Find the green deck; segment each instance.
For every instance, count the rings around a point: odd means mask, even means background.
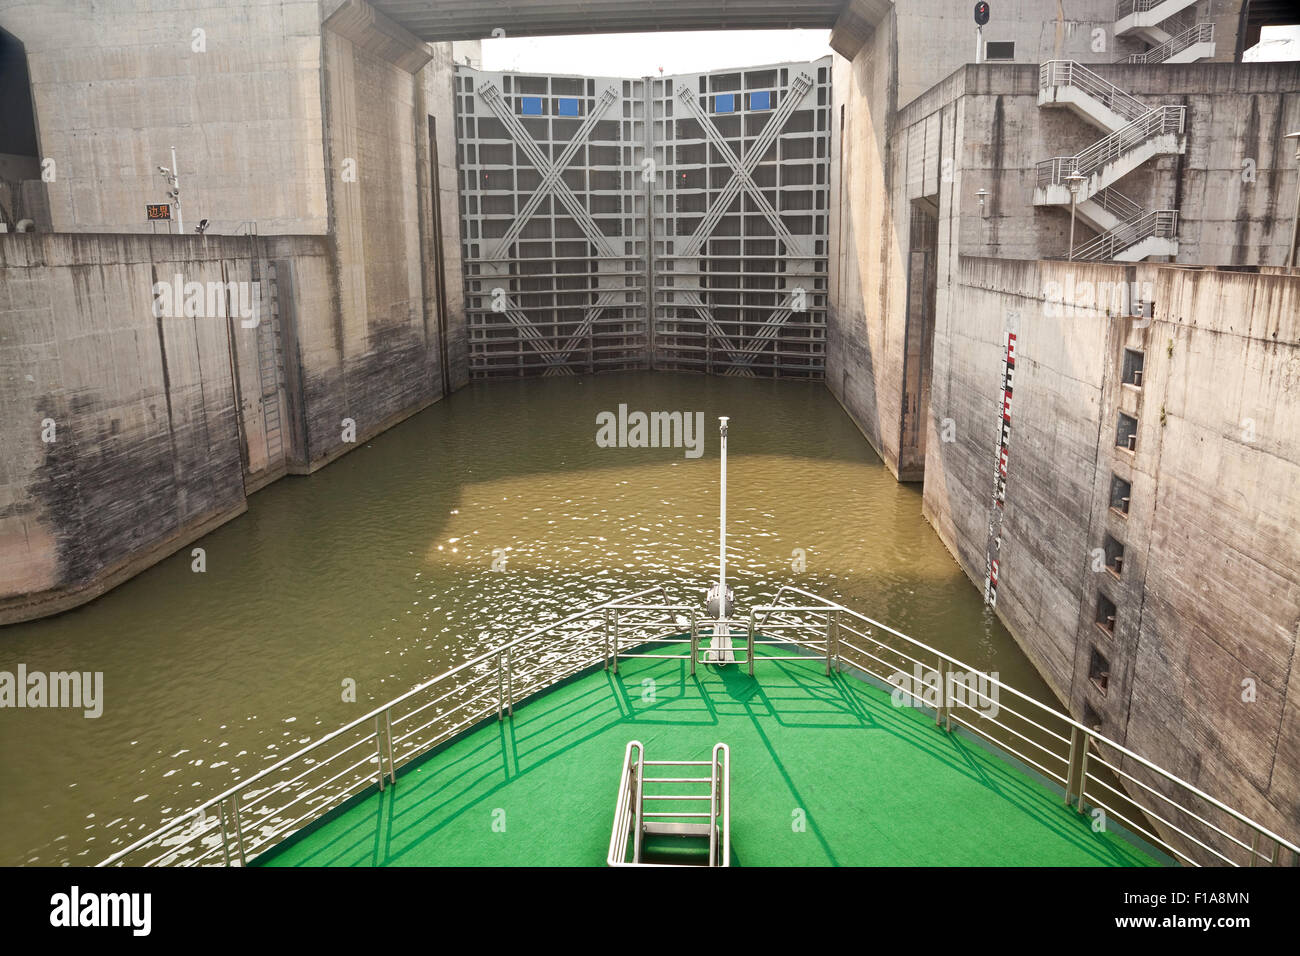
[[[1156,865],[1155,859],[1116,834],[1092,832],[1090,820],[1065,807],[1060,796],[968,737],[942,732],[920,710],[894,707],[887,692],[845,674],[824,675],[822,662],[759,662],[752,680],[742,667],[700,667],[693,678],[687,661],[627,660],[618,673],[596,671],[517,706],[513,718],[481,727],[398,776],[397,785],[354,804],[260,861],[273,866],[472,865],[604,865],[608,848],[616,792],[627,741],[642,740],[647,759],[707,759],[718,740],[731,747],[732,865]]]

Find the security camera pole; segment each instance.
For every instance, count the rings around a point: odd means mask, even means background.
[[[726,598],[726,525],[727,461],[727,437],[729,416],[720,416],[721,460],[720,491],[720,528],[719,551],[719,586],[718,625],[720,630],[727,617]]]
[[[179,183],[179,176],[175,146],[171,146],[172,170],[170,180],[173,187],[173,195],[175,202],[177,212],[178,230],[178,234],[184,234],[183,217],[181,206]]]

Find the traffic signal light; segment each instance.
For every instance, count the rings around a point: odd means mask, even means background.
[[[975,4],[974,11],[974,18],[977,25],[982,26],[988,23],[990,12],[989,3],[981,1]]]

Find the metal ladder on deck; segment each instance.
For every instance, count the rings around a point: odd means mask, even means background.
[[[716,743],[710,760],[644,760],[644,745],[634,740],[627,745],[616,805],[608,859],[609,866],[701,865],[726,867],[730,865],[729,815],[729,749],[725,743]],[[680,838],[682,846],[675,849],[689,850],[689,838],[708,838],[708,851],[702,862],[684,859],[680,862],[659,862],[648,859],[654,852],[647,853],[646,837]],[[645,784],[708,784],[708,792],[701,794],[675,793],[645,793]],[[645,776],[646,768],[685,768],[710,767],[709,776]],[[707,802],[707,809],[673,809],[701,803]]]

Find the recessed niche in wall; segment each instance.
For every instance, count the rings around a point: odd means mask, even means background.
[[[1109,677],[1109,662],[1094,646],[1091,650],[1091,656],[1089,668],[1089,678],[1092,683],[1104,696],[1107,692]]]
[[[1104,549],[1105,567],[1118,578],[1122,572],[1123,567],[1124,545],[1111,535],[1106,533],[1104,540]]]
[[[1124,448],[1131,451],[1135,449],[1137,437],[1137,418],[1119,412],[1115,443],[1117,447]]]
[[[1095,624],[1106,633],[1113,636],[1116,618],[1116,606],[1105,594],[1097,593]]]
[[[1122,515],[1127,516],[1129,511],[1131,492],[1131,483],[1116,475],[1112,475],[1110,498],[1110,507]]]
[[[1103,733],[1103,722],[1101,717],[1091,705],[1085,701],[1084,708],[1083,725],[1098,733]]]
[[[1144,355],[1143,351],[1125,348],[1124,353],[1122,376],[1122,382],[1137,387],[1141,387],[1144,368]]]

